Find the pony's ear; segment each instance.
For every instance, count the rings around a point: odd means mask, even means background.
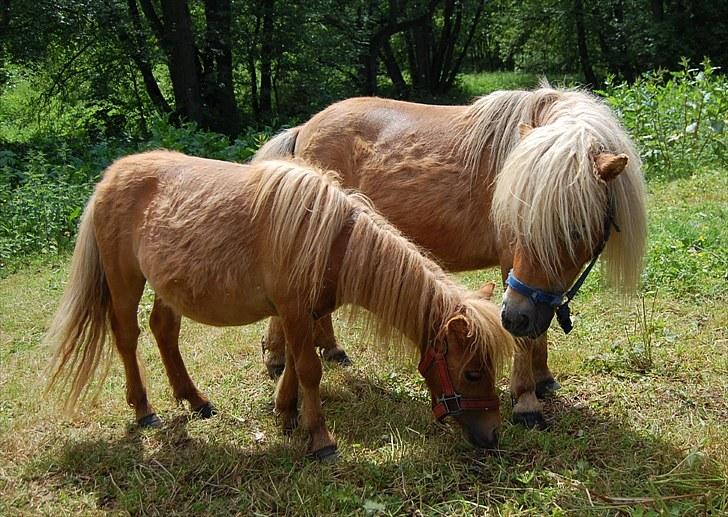
[[[519,134],[521,139],[525,138],[527,135],[533,131],[533,127],[526,123],[521,122],[518,126]]]
[[[610,153],[602,152],[594,157],[599,177],[605,182],[611,181],[624,171],[628,162],[628,156],[624,154],[615,155]]]
[[[489,301],[492,299],[492,298],[496,283],[492,282],[487,282],[484,286],[480,288],[478,292],[479,296]]]
[[[448,334],[453,333],[458,337],[459,341],[462,341],[470,335],[470,331],[469,324],[465,316],[460,314],[452,317],[447,322],[445,326],[446,331]]]

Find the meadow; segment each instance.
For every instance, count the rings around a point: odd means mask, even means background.
[[[361,343],[360,328],[335,319],[338,336],[354,362],[351,367],[326,366],[322,386],[323,406],[342,453],[335,464],[322,464],[304,459],[305,440],[300,430],[287,438],[280,433],[272,407],[274,384],[265,373],[259,350],[264,323],[242,328],[212,328],[184,320],[180,345],[192,377],[221,411],[212,420],[197,420],[173,399],[147,322],[153,297],[147,291],[140,310],[140,354],[145,364],[150,399],[166,424],[159,430],[138,430],[124,399],[124,378],[117,360],[95,403],[85,405],[73,418],[62,415],[52,397],[43,399],[43,370],[51,353],[40,343],[67,280],[70,244],[81,207],[105,162],[130,149],[112,146],[63,156],[41,149],[29,154],[0,152],[0,209],[0,515],[124,514],[367,515],[719,515],[728,513],[728,174],[724,122],[728,81],[707,69],[685,69],[668,76],[646,76],[632,86],[608,84],[603,93],[635,137],[644,157],[649,193],[649,246],[642,286],[637,296],[627,300],[603,288],[597,270],[572,305],[576,329],[567,337],[555,326],[551,329],[551,367],[563,388],[545,404],[547,430],[529,430],[511,424],[506,371],[500,381],[504,423],[499,450],[488,453],[468,447],[455,427],[433,423],[424,384],[411,361]],[[187,129],[159,128],[141,148],[163,146],[230,159],[246,159],[264,137],[254,133],[233,143]],[[464,77],[460,89],[478,95],[499,87],[530,86],[537,78],[480,75]],[[492,269],[458,276],[472,288],[499,277],[499,273]]]

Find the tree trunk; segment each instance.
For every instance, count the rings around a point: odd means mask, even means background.
[[[471,2],[467,4],[458,0],[446,0],[440,13],[436,13],[434,8],[437,3],[432,3],[429,15],[414,26],[407,35],[407,43],[411,77],[416,88],[424,89],[434,94],[442,94],[452,86],[476,31],[482,15],[485,0],[479,0],[472,18],[472,24],[457,56],[456,52],[462,31],[466,5],[471,6],[476,4]],[[441,17],[442,27],[438,34],[433,20]]]
[[[451,69],[445,86],[445,92],[453,86],[456,76],[459,71],[465,56],[472,43],[483,13],[485,4],[485,0],[481,0],[477,9],[469,32],[460,54]]]
[[[6,32],[9,25],[11,16],[10,13],[10,0],[0,0],[0,36],[4,36],[5,31]]]
[[[132,24],[133,35],[126,33],[122,27],[120,30],[119,36],[122,41],[126,40],[130,48],[131,58],[141,75],[146,92],[158,113],[165,116],[172,112],[172,109],[163,95],[153,74],[152,69],[147,57],[146,48],[142,35],[142,28],[140,16],[137,5],[136,0],[127,0],[127,5]]]
[[[262,0],[262,27],[260,73],[259,110],[262,117],[270,114],[272,107],[272,67],[274,32],[273,28],[274,12],[274,0]]]
[[[247,66],[250,79],[251,97],[251,104],[256,121],[261,122],[258,93],[258,85],[255,50],[260,32],[261,22],[262,21],[260,16],[256,16],[256,23],[248,54],[248,61]]]
[[[651,8],[653,16],[654,21],[658,22],[662,22],[664,18],[664,0],[651,0]]]
[[[408,94],[408,88],[393,52],[389,38],[387,38],[383,44],[381,53],[388,75],[392,81],[399,98],[407,98]]]
[[[362,71],[362,94],[366,96],[376,95],[377,91],[377,79],[379,46],[379,42],[375,40],[369,42],[365,52],[360,55]]]
[[[237,135],[240,131],[240,119],[235,98],[233,78],[231,23],[231,0],[204,0],[207,27],[206,34],[206,46],[203,60],[204,64],[203,77],[203,100],[208,111],[209,127],[214,130],[232,137]]]
[[[594,72],[589,58],[584,19],[584,13],[583,0],[574,0],[574,15],[576,27],[577,39],[577,44],[581,67],[585,78],[586,82],[594,87],[598,87],[599,83]]]
[[[197,123],[200,127],[206,127],[206,121],[203,112],[200,83],[201,72],[198,61],[198,53],[195,44],[191,18],[188,5],[186,0],[161,0],[162,14],[164,26],[164,38],[169,60],[169,68],[175,99],[177,114],[183,119]]]

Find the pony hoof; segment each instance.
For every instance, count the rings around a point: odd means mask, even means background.
[[[546,423],[541,412],[513,412],[512,417],[513,423],[522,425],[528,428],[545,429],[546,427]]]
[[[145,416],[137,420],[139,427],[144,428],[158,428],[162,426],[162,420],[154,413]]]
[[[325,463],[333,463],[338,459],[339,455],[336,445],[330,445],[312,452],[307,455],[308,458]]]
[[[556,380],[552,378],[548,378],[538,382],[535,387],[535,392],[536,396],[540,399],[544,399],[556,394],[554,393],[562,387]]]
[[[285,365],[281,364],[274,364],[272,365],[266,365],[267,370],[269,377],[273,380],[278,379],[283,373]]]
[[[295,430],[298,426],[298,415],[299,414],[295,413],[290,415],[285,416],[281,415],[282,429],[284,435],[288,436],[292,435]]]
[[[217,414],[218,412],[217,408],[209,402],[206,403],[192,412],[199,418],[204,419],[208,419]]]
[[[325,352],[323,354],[324,359],[329,362],[337,364],[343,366],[348,366],[352,365],[352,361],[344,350],[338,349],[329,354]]]

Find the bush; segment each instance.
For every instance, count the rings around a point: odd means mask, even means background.
[[[270,127],[260,131],[251,128],[231,143],[224,135],[202,131],[190,124],[177,128],[159,120],[153,127],[150,139],[141,143],[120,139],[109,139],[94,143],[79,139],[73,142],[51,139],[24,144],[6,145],[0,152],[0,276],[4,276],[12,268],[33,256],[53,254],[70,249],[83,208],[102,172],[116,158],[137,152],[161,148],[173,149],[193,155],[231,161],[246,162],[273,131]]]
[[[15,169],[6,165],[0,171],[0,270],[4,269],[8,260],[31,254],[42,254],[55,253],[67,247],[72,243],[76,227],[85,202],[91,191],[91,183],[76,181],[76,169],[66,164],[51,164],[42,152],[30,153],[22,169]]]
[[[698,166],[713,165],[727,166],[728,157],[728,78],[717,73],[706,59],[702,64],[702,69],[690,68],[687,61],[683,60],[681,69],[675,72],[661,70],[645,73],[632,86],[625,83],[615,84],[611,78],[601,93],[621,117],[623,122],[638,143],[648,176],[675,177],[690,175]]]

